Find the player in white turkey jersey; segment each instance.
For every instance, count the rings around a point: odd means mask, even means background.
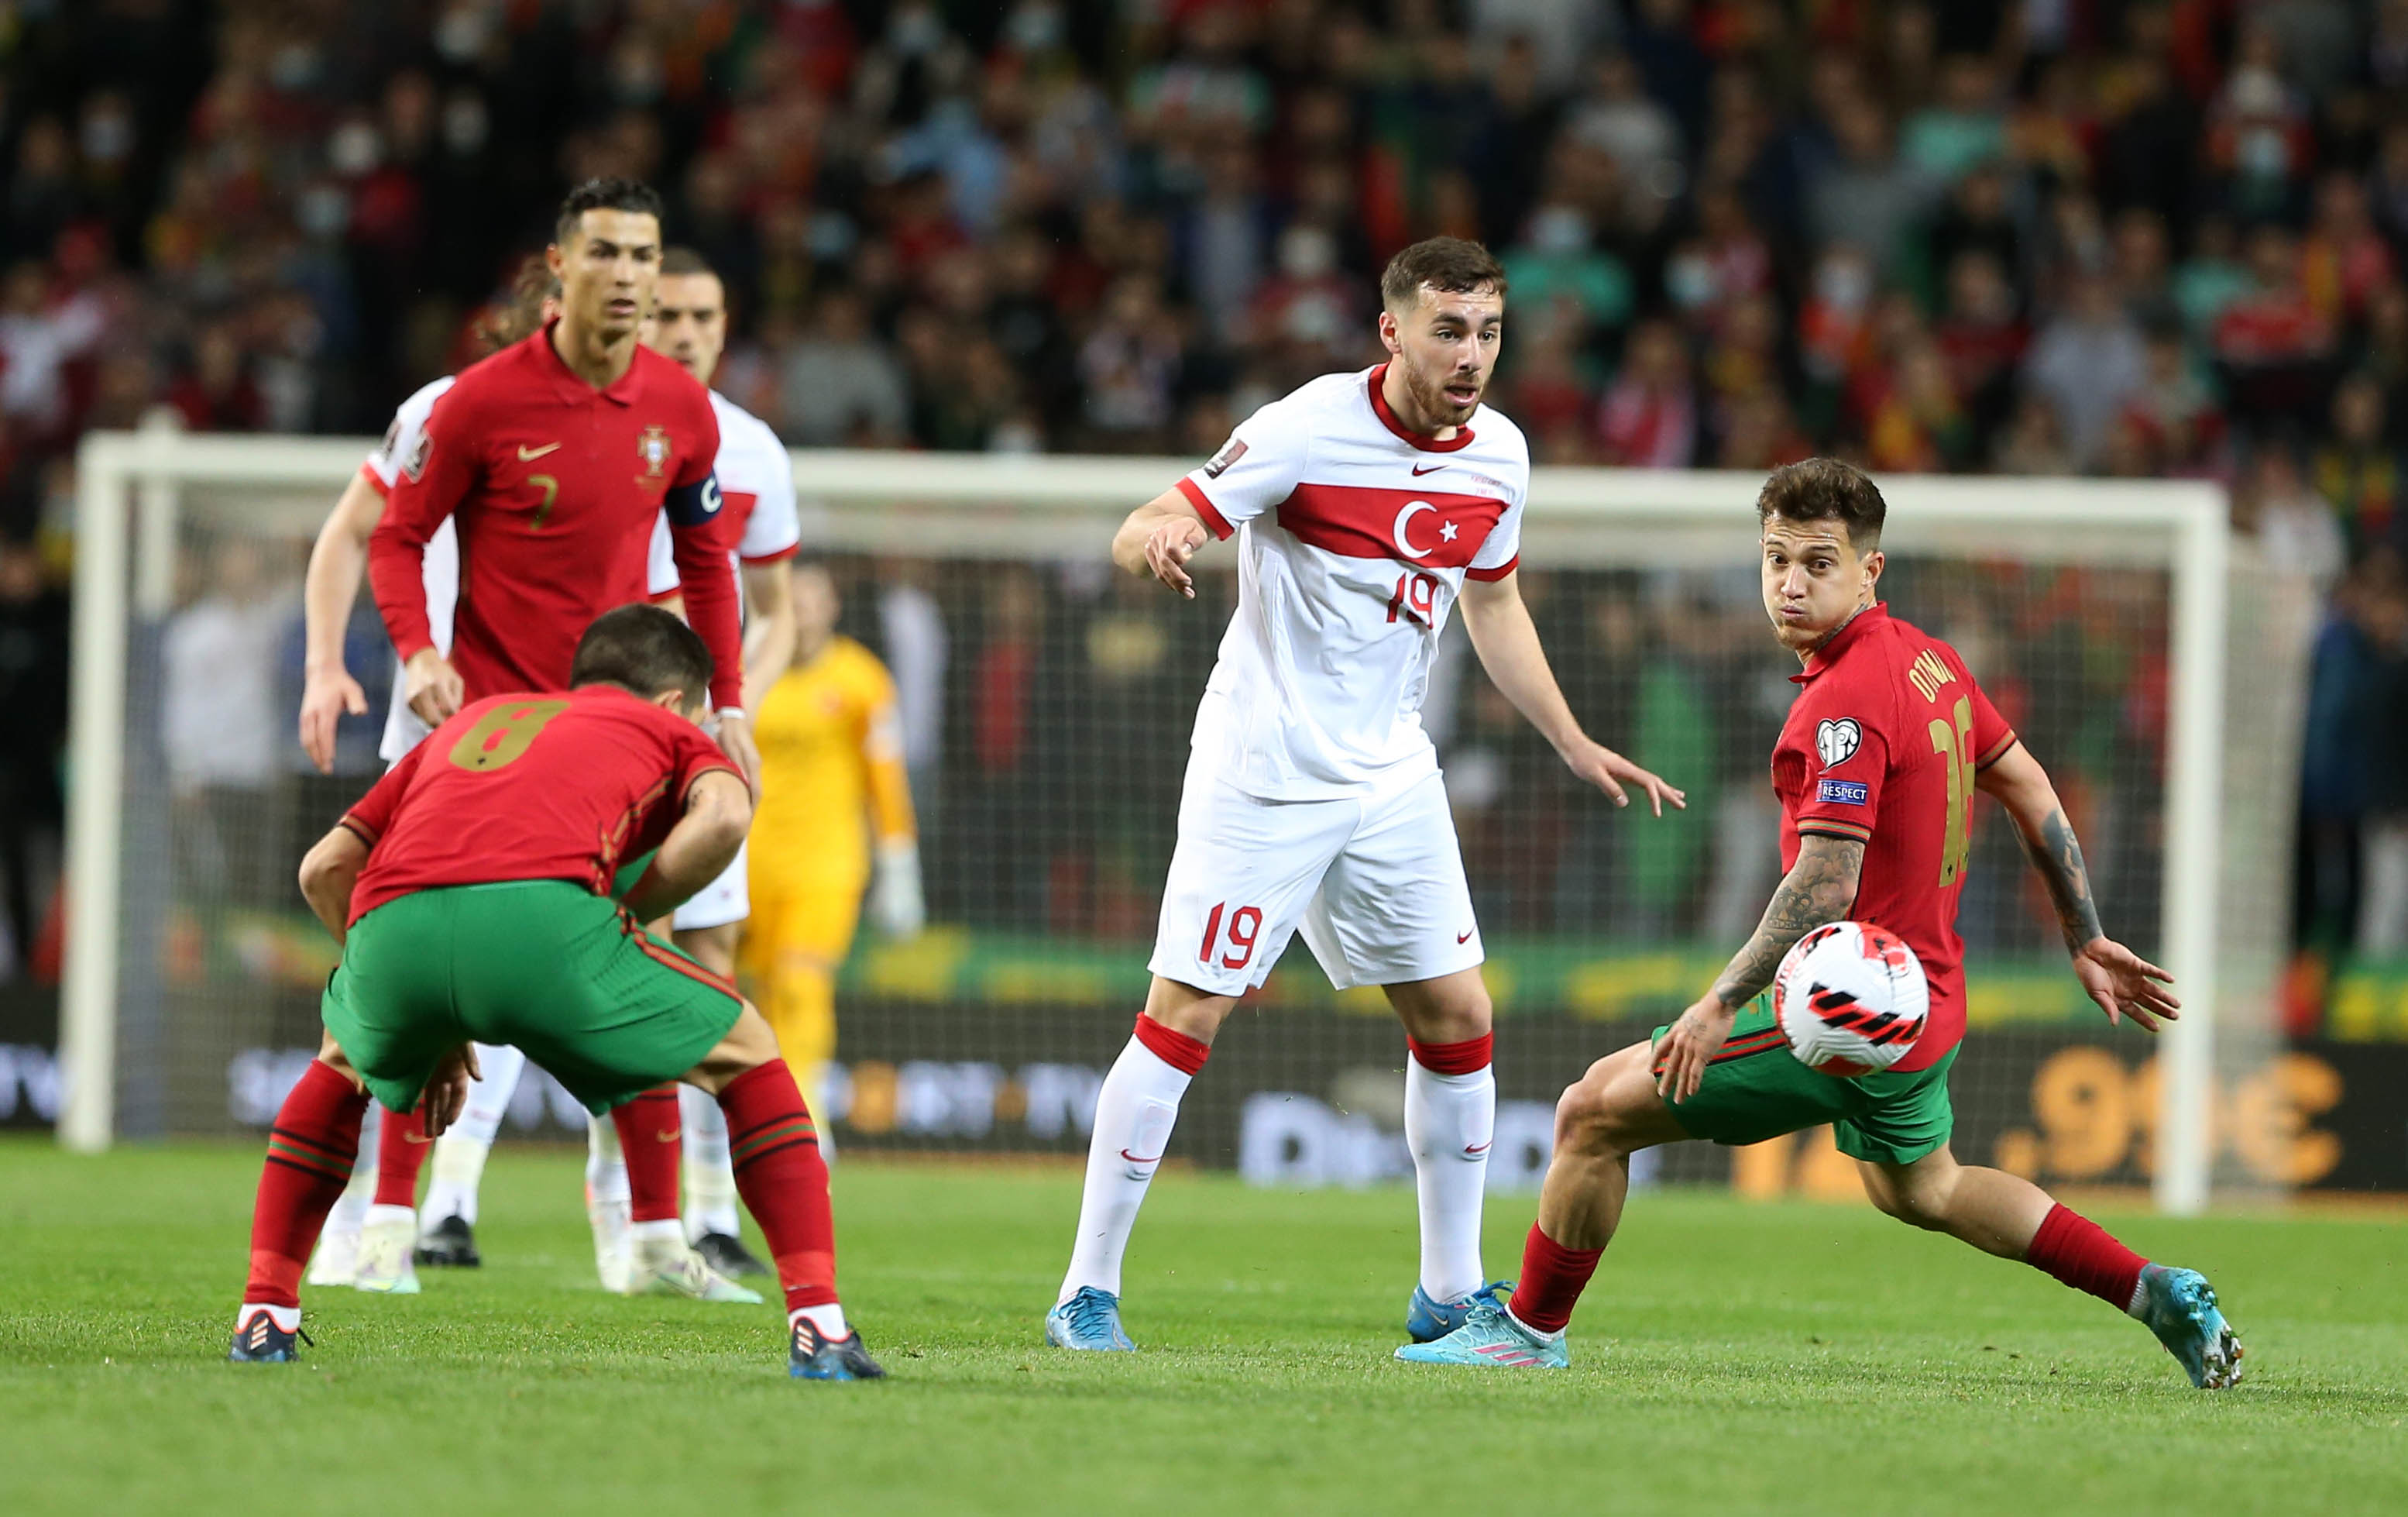
[[[1419,716],[1438,638],[1458,601],[1487,674],[1581,777],[1627,805],[1626,784],[1645,790],[1656,812],[1683,794],[1586,736],[1566,704],[1517,590],[1516,565],[1530,466],[1519,428],[1481,402],[1501,340],[1505,277],[1483,247],[1435,238],[1399,253],[1382,277],[1383,365],[1313,381],[1249,417],[1211,460],[1127,518],[1113,541],[1115,563],[1194,597],[1187,561],[1209,538],[1240,537],[1240,599],[1198,710],[1143,1013],[1099,1093],[1073,1258],[1046,1324],[1049,1340],[1073,1350],[1128,1350],[1118,1301],[1125,1242],[1175,1123],[1177,1105],[1238,996],[1262,982],[1298,930],[1336,988],[1381,984],[1408,1033],[1405,1127],[1417,1175],[1422,1258],[1406,1325],[1418,1341],[1459,1326],[1484,1283],[1479,1250],[1482,1194],[1494,1119],[1490,1003],[1477,969],[1484,957],[1435,752]]]

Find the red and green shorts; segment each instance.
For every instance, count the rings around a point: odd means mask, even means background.
[[[321,1003],[324,1024],[380,1104],[398,1112],[414,1106],[439,1057],[464,1041],[516,1046],[597,1115],[695,1067],[733,1029],[743,1004],[735,988],[681,952],[652,938],[614,902],[566,881],[532,881],[426,889],[387,902],[354,924]]]
[[[1954,1127],[1947,1076],[1958,1050],[1952,1048],[1931,1067],[1911,1072],[1889,1071],[1851,1078],[1834,1077],[1808,1068],[1793,1056],[1773,1015],[1769,990],[1741,1012],[1693,1096],[1668,1107],[1677,1123],[1693,1137],[1736,1147],[1756,1143],[1827,1123],[1832,1125],[1838,1149],[1851,1157],[1878,1163],[1905,1164],[1922,1158],[1946,1145]],[[1652,1037],[1659,1045],[1670,1026],[1656,1028]]]

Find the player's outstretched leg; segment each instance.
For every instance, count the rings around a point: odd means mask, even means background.
[[[682,1173],[685,1235],[694,1248],[713,1268],[731,1279],[769,1275],[768,1267],[741,1242],[738,1200],[724,1116],[714,1100],[694,1087],[680,1085],[679,1090],[684,1160]]]
[[[323,1054],[309,1064],[274,1120],[255,1203],[249,1271],[227,1358],[241,1363],[290,1362],[296,1357],[301,1330],[298,1293],[303,1267],[328,1213],[351,1178],[367,1099],[347,1074],[329,1063]]]
[[[1649,1065],[1650,1046],[1639,1043],[1598,1062],[1557,1103],[1554,1151],[1537,1218],[1526,1239],[1521,1274],[1511,1293],[1485,1291],[1474,1301],[1460,1326],[1436,1340],[1400,1347],[1395,1356],[1406,1362],[1494,1367],[1568,1367],[1566,1331],[1572,1311],[1616,1229],[1627,1191],[1629,1156],[1641,1149],[1687,1136],[1656,1095]]]
[[[307,1273],[307,1284],[322,1287],[351,1287],[355,1279],[361,1230],[378,1183],[375,1144],[381,1126],[381,1108],[370,1103],[361,1131],[360,1151],[349,1182],[326,1218]]]
[[[813,1120],[764,1019],[748,1004],[735,1030],[688,1082],[715,1091],[731,1134],[731,1154],[738,1191],[761,1227],[774,1260],[788,1312],[789,1374],[795,1378],[827,1380],[880,1380],[886,1373],[868,1353],[857,1329],[849,1324],[837,1292],[835,1239],[826,1166],[819,1154]]]
[[[418,1181],[430,1144],[421,1115],[387,1113],[381,1122],[378,1149],[378,1177],[375,1196],[363,1222],[353,1282],[356,1289],[373,1293],[413,1294],[421,1290],[412,1261],[417,1235],[415,1203]]]
[[[1958,1164],[1945,1145],[1909,1163],[1858,1163],[1868,1193],[1882,1211],[1924,1229],[1944,1232],[1993,1255],[2023,1261],[2073,1289],[2093,1294],[2146,1324],[2200,1389],[2225,1389],[2240,1381],[2243,1350],[2237,1334],[2222,1316],[2213,1286],[2197,1271],[2148,1263],[2090,1220],[2056,1202],[2033,1183],[2000,1170]]]
[[[474,1237],[482,1172],[503,1119],[525,1068],[525,1055],[509,1046],[477,1045],[476,1051],[482,1075],[471,1085],[462,1116],[432,1145],[431,1177],[421,1216],[422,1223],[414,1256],[420,1266],[475,1268],[482,1263]]]
[[[1420,1239],[1420,1270],[1408,1304],[1407,1333],[1412,1342],[1431,1342],[1461,1326],[1481,1296],[1498,1285],[1484,1279],[1480,1248],[1486,1170],[1495,1125],[1496,1090],[1492,1065],[1491,1006],[1477,968],[1437,978],[1385,987],[1389,999],[1409,1031],[1403,1126],[1415,1170]]]
[[[586,1197],[598,1273],[605,1289],[623,1294],[668,1294],[716,1302],[759,1304],[761,1295],[724,1278],[686,1243],[678,1217],[676,1197],[678,1108],[674,1087],[661,1086],[616,1107],[608,1120],[590,1120]]]
[[[1175,1003],[1182,1013],[1197,1013],[1215,1026],[1233,998],[1206,996],[1200,991],[1156,978],[1154,992],[1100,1090],[1072,1255],[1054,1306],[1046,1316],[1047,1340],[1069,1350],[1127,1351],[1135,1347],[1122,1327],[1119,1313],[1123,1258],[1140,1208],[1166,1150],[1184,1091],[1210,1054],[1209,1043],[1169,1027],[1152,1014]]]

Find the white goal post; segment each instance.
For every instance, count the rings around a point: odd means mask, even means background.
[[[1880,481],[1890,510],[1885,550],[1977,562],[2096,565],[2161,571],[2167,576],[2159,946],[2187,1011],[2160,1039],[2154,1196],[2164,1211],[2196,1213],[2210,1198],[2220,995],[2239,925],[2228,876],[2228,692],[2237,682],[2276,703],[2298,701],[2301,616],[2276,617],[2254,647],[2235,645],[2235,551],[2223,491],[2209,484],[1886,476]],[[175,605],[179,530],[196,513],[279,514],[288,533],[310,533],[370,448],[373,440],[184,434],[168,427],[89,435],[80,448],[77,500],[65,967],[59,1035],[65,1080],[59,1141],[81,1152],[106,1149],[114,1137],[123,879],[129,626],[165,618]],[[1115,520],[1191,467],[1181,459],[797,451],[792,455],[810,544],[834,553],[906,554],[1034,561],[1100,560]],[[1542,468],[1534,471],[1523,548],[1525,567],[1743,569],[1753,561],[1755,475]],[[2287,874],[2288,791],[2272,799],[2260,832],[2280,839]]]

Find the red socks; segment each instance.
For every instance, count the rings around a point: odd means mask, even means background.
[[[2145,1262],[2094,1222],[2060,1205],[2054,1205],[2026,1250],[2026,1262],[2071,1288],[2096,1295],[2122,1311],[2129,1311]]]
[[[1448,1076],[1475,1075],[1492,1064],[1494,1033],[1484,1033],[1476,1038],[1447,1044],[1424,1044],[1408,1036],[1409,1052],[1414,1062],[1434,1074]]]
[[[273,1125],[255,1204],[245,1303],[297,1308],[301,1272],[330,1209],[347,1186],[356,1158],[360,1127],[368,1098],[327,1064],[313,1060],[280,1108]]]
[[[679,1220],[680,1214],[678,1183],[681,1149],[681,1132],[678,1093],[673,1084],[648,1091],[615,1108],[611,1114],[627,1170],[631,1206],[630,1221],[636,1223]]]
[[[1136,1040],[1172,1068],[1191,1077],[1198,1073],[1209,1058],[1210,1045],[1176,1031],[1140,1013],[1134,1029]]]
[[[378,1156],[378,1170],[374,1205],[414,1207],[420,1175],[432,1142],[426,1135],[423,1113],[415,1108],[407,1115],[386,1112],[380,1124]]]
[[[775,1059],[735,1078],[717,1097],[726,1119],[732,1163],[739,1194],[761,1227],[776,1264],[789,1311],[837,1303],[834,1235],[828,1192],[828,1174],[817,1144],[815,1128],[785,1062]]]
[[[1575,1306],[1596,1268],[1603,1250],[1570,1250],[1553,1241],[1534,1222],[1526,1236],[1521,1276],[1510,1303],[1513,1316],[1533,1329],[1551,1334],[1564,1330]]]

